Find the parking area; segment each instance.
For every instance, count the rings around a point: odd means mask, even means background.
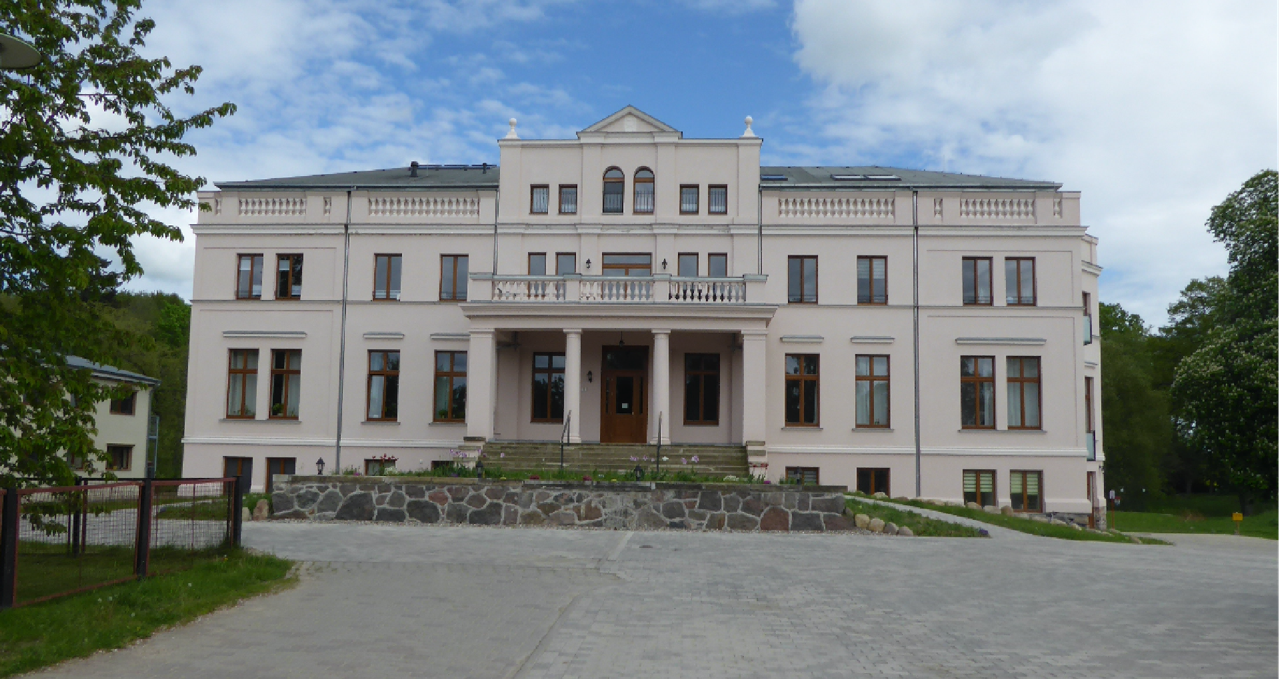
[[[1167,547],[1052,540],[942,539],[830,534],[691,533],[285,523],[254,523],[245,525],[245,544],[306,563],[300,586],[273,597],[255,599],[122,651],[64,665],[41,676],[314,677],[318,676],[535,677],[1242,677],[1277,676],[1277,546],[1231,537]]]

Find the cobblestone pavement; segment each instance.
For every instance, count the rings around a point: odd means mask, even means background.
[[[583,677],[1254,677],[1277,676],[1277,549],[1231,548],[1234,543],[1185,547],[1032,540],[895,538],[885,536],[591,531],[273,523],[245,525],[247,544],[309,563],[301,585],[275,597],[257,599],[122,651],[62,666],[47,676],[156,677]]]

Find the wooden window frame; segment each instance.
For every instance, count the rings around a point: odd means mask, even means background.
[[[236,299],[243,300],[262,299],[264,255],[259,253],[257,254],[238,254],[236,269]],[[241,287],[241,263],[246,259],[250,259],[249,279],[248,283],[249,289],[244,291]],[[259,281],[259,291],[257,295],[253,294],[252,289],[255,264]]]
[[[699,277],[700,273],[700,263],[701,258],[699,253],[682,252],[677,254],[677,277],[685,277],[681,273],[681,260],[689,257],[693,258],[695,271],[692,277]]]
[[[1006,360],[1006,383],[1023,385],[1033,383],[1037,386],[1036,392],[1037,408],[1037,422],[1035,426],[1026,426],[1026,386],[1020,386],[1018,391],[1019,395],[1018,405],[1020,416],[1018,421],[1025,424],[1015,426],[1009,423],[1008,430],[1043,430],[1043,401],[1042,364],[1040,357],[1030,356],[1007,356]],[[1016,360],[1021,362],[1034,361],[1036,368],[1036,377],[1025,377],[1025,363],[1021,363],[1018,376],[1014,376],[1008,371],[1007,364],[1011,360]]]
[[[562,389],[561,417],[550,417],[554,410],[552,399],[554,376],[560,374],[562,383],[567,387],[564,382],[565,368],[554,368],[554,357],[565,357],[565,352],[534,352],[532,364],[532,389],[535,393],[539,387],[536,378],[539,374],[547,374],[546,390],[547,417],[539,418],[536,411],[537,403],[536,398],[531,400],[531,423],[563,423],[563,416],[564,406],[563,399],[564,393]],[[538,356],[548,356],[548,367],[540,369],[537,365]]]
[[[788,304],[819,304],[819,264],[817,255],[789,255],[788,260]],[[804,261],[812,259],[814,263],[814,293],[812,301],[804,299]],[[799,300],[793,301],[791,291],[791,279],[790,274],[792,260],[801,260]]]
[[[603,277],[605,271],[610,270],[621,270],[628,271],[641,268],[638,264],[611,264],[605,261],[608,257],[619,256],[649,256],[648,276],[653,276],[653,263],[654,257],[652,253],[638,252],[610,252],[608,253],[601,253],[601,274]],[[624,274],[623,277],[632,277],[628,274]]]
[[[444,302],[465,302],[467,297],[467,287],[464,282],[461,296],[459,296],[458,273],[458,264],[460,259],[467,259],[468,263],[467,271],[469,275],[469,254],[440,254],[441,269],[439,293],[439,301]],[[453,296],[445,297],[446,262],[452,258],[451,277]]]
[[[547,275],[547,253],[543,252],[530,252],[527,256],[527,272],[529,276]],[[538,274],[534,273],[533,261],[535,257],[542,257],[542,273]]]
[[[708,253],[708,277],[715,277],[712,273],[712,261],[717,258],[721,258],[724,263],[724,277],[729,277],[728,257],[727,253]]]
[[[986,469],[982,470],[968,469],[962,470],[962,501],[969,502],[964,497],[964,475],[971,474],[975,474],[975,498],[973,501],[982,506],[999,506],[998,502],[998,479],[995,470]],[[981,486],[981,480],[983,475],[989,475],[991,480],[991,489],[989,493],[991,497],[985,499]],[[991,502],[985,502],[981,500],[988,500]]]
[[[364,472],[365,476],[384,476],[386,471],[396,469],[396,464],[397,460],[391,459],[365,458],[364,461]]]
[[[728,186],[724,184],[710,184],[708,187],[708,215],[726,215],[728,212]],[[717,189],[723,189],[725,196],[724,209],[719,211],[713,210],[711,197],[712,192]]]
[[[293,263],[295,259],[299,262],[297,266],[297,272],[300,276],[303,265],[303,254],[277,254],[276,281],[276,300],[291,301],[301,301],[301,289],[296,296],[292,294],[294,282],[295,267]],[[280,296],[280,288],[282,272],[279,265],[281,261],[288,259],[290,262],[287,273],[286,286],[290,293],[286,296]]]
[[[260,369],[256,364],[252,369],[248,367],[249,362],[248,358],[251,353],[256,358],[260,351],[256,349],[230,349],[228,353],[228,370],[227,397],[225,407],[225,418],[251,420],[256,418],[256,379]],[[249,393],[248,380],[250,376],[254,377],[255,402],[254,413],[233,415],[230,411],[232,382],[233,375],[241,375],[242,379],[240,380],[242,412],[247,401],[246,397]],[[245,356],[245,368],[236,368],[234,359],[237,352],[243,352]]]
[[[891,427],[891,382],[890,378],[892,370],[890,356],[882,354],[856,354],[855,359],[855,383],[868,382],[868,399],[867,410],[870,420],[874,421],[876,403],[875,388],[876,382],[884,382],[886,387],[886,397],[889,401],[886,411],[886,424],[861,424],[857,422],[857,391],[855,387],[855,429],[887,429]],[[875,375],[875,361],[878,357],[885,359],[887,372],[883,375]],[[869,375],[862,375],[857,373],[857,361],[863,358],[868,359]]]
[[[576,184],[561,184],[558,188],[558,214],[565,215],[576,215],[579,210],[580,195]],[[567,189],[572,189],[574,195],[573,206],[573,210],[565,210],[565,193]]]
[[[1092,309],[1092,295],[1088,292],[1082,292],[1082,302],[1083,312],[1086,334],[1084,338],[1084,345],[1091,345],[1093,341],[1094,327]]]
[[[856,270],[859,276],[857,283],[859,287],[857,294],[857,305],[887,305],[887,256],[857,256],[857,262],[858,266]],[[883,288],[880,292],[880,300],[877,301],[875,285],[874,267],[877,260],[883,263],[884,277],[881,282]],[[868,263],[868,292],[867,301],[863,301],[863,296],[860,289],[861,281],[861,264],[865,259]]]
[[[994,293],[992,293],[994,260],[992,257],[962,257],[962,283],[967,273],[966,269],[969,263],[973,263],[973,271],[972,275],[974,294],[974,301],[970,302],[963,298],[963,285],[961,286],[962,296],[962,306],[992,306],[994,302]],[[977,262],[986,261],[988,265],[988,272],[986,278],[987,287],[989,292],[987,301],[982,301],[979,283],[981,279]]]
[[[535,214],[544,215],[549,214],[550,198],[549,185],[545,184],[534,184],[530,186],[530,214]],[[546,192],[546,197],[544,209],[540,211],[536,210],[536,195],[539,188]]]
[[[398,421],[398,384],[400,373],[399,367],[394,370],[387,368],[389,354],[397,354],[397,367],[399,363],[399,350],[379,350],[368,350],[368,370],[366,394],[366,421],[377,422],[393,422]],[[383,376],[381,417],[369,417],[369,408],[372,402],[372,395],[374,376]],[[386,415],[387,407],[387,388],[390,379],[396,379],[397,401],[397,413],[389,417]],[[383,368],[378,370],[373,369],[373,360],[374,354],[383,354]]]
[[[393,260],[397,259],[401,260],[401,271],[403,266],[403,258],[401,254],[395,253],[378,253],[374,255],[375,261],[374,271],[373,302],[399,302],[402,291],[398,289],[396,296],[392,297]],[[379,281],[377,276],[378,264],[381,259],[386,259],[386,277],[384,281]],[[379,297],[379,283],[385,284],[384,297]]]
[[[605,170],[602,176],[602,214],[625,214],[625,175],[619,167],[611,166]],[[607,198],[609,185],[618,184],[622,187],[619,193],[620,203],[617,210],[609,210]],[[622,176],[616,177],[610,177],[607,175],[616,170]]]
[[[682,184],[679,188],[679,214],[684,215],[696,215],[700,214],[701,206],[700,197],[700,186],[696,184]],[[686,210],[685,206],[684,195],[687,188],[693,191],[695,200],[694,203],[695,207],[692,211]]]
[[[577,262],[576,257],[576,253],[568,252],[557,252],[555,262],[556,264],[555,275],[560,276],[577,273],[576,264]],[[574,266],[573,271],[565,272],[560,270],[561,256],[567,256],[573,259]]]
[[[458,377],[467,378],[467,371],[456,371],[456,359],[459,354],[466,355],[467,351],[453,351],[439,350],[434,353],[433,369],[434,367],[433,386],[432,413],[434,422],[453,423],[460,423],[465,422],[466,410],[464,401],[462,413],[455,413],[453,400],[454,380]],[[440,417],[435,405],[438,401],[439,379],[442,377],[448,378],[448,417],[444,418]],[[443,354],[449,355],[449,370],[445,371],[439,370],[439,357]]]
[[[786,466],[784,470],[784,478],[791,482],[800,479],[796,482],[802,485],[809,483],[804,480],[805,475],[811,473],[814,480],[812,485],[821,485],[820,480],[820,467],[791,466]]]
[[[722,361],[720,354],[705,352],[691,352],[685,354],[685,387],[684,391],[686,402],[688,398],[688,381],[690,377],[699,377],[698,386],[697,409],[702,419],[692,420],[688,419],[688,406],[687,401],[683,410],[684,419],[682,423],[686,426],[719,426],[719,412],[721,401],[721,372],[720,368]],[[712,419],[706,419],[706,405],[705,401],[707,378],[714,377],[717,395],[717,407]],[[698,369],[689,369],[690,357],[700,357],[703,356],[716,356],[716,370]]]
[[[283,420],[298,420],[300,416],[287,414],[295,396],[300,399],[300,394],[294,395],[289,393],[289,375],[299,375],[299,384],[300,386],[301,361],[300,354],[303,352],[299,349],[272,349],[271,353],[270,376],[271,397],[268,409],[268,419]],[[275,396],[274,392],[276,375],[284,375],[282,382],[284,393],[281,402],[283,406],[281,415],[276,415],[273,411]],[[299,368],[295,369],[289,368],[289,356],[292,352],[299,354]],[[276,354],[285,354],[284,368],[276,368]],[[300,402],[298,410],[300,411]]]
[[[1044,482],[1042,470],[1010,470],[1010,506],[1012,511],[1016,513],[1043,513],[1044,501]],[[1031,475],[1037,476],[1037,486],[1039,491],[1036,495],[1038,505],[1034,508],[1028,508],[1027,497],[1027,478]],[[1014,484],[1013,475],[1022,475],[1022,485],[1021,500],[1022,508],[1015,507],[1013,490]]]
[[[867,495],[872,495],[878,492],[882,492],[888,495],[892,486],[892,469],[885,467],[858,467],[855,472],[855,489]],[[875,473],[882,471],[885,473],[886,481],[885,489],[877,488],[875,482]],[[868,472],[871,480],[871,488],[870,492],[863,489],[861,482],[864,472]]]
[[[1093,408],[1093,401],[1094,379],[1090,376],[1085,376],[1085,385],[1084,389],[1085,405],[1085,414],[1086,432],[1091,434],[1095,432]]]
[[[130,444],[107,444],[105,447],[107,453],[106,470],[111,471],[131,471],[133,453],[135,446]],[[115,451],[124,450],[122,458],[124,461],[124,465],[115,465]]]
[[[1035,272],[1037,260],[1033,257],[1005,257],[1006,267],[1006,306],[1037,306],[1038,292]],[[1030,301],[1024,301],[1021,295],[1023,271],[1022,263],[1030,262],[1030,274],[1032,285],[1032,291]],[[1008,302],[1008,262],[1016,262],[1015,267],[1016,272],[1015,287],[1017,294],[1017,302]]]
[[[788,387],[791,382],[800,382],[798,410],[798,420],[793,422],[786,419],[787,406],[786,401],[790,388],[784,388],[784,423],[787,428],[817,428],[821,426],[820,414],[821,410],[820,379],[821,366],[820,361],[820,354],[784,354],[784,387]],[[804,383],[811,381],[816,384],[815,389],[814,417],[812,423],[805,423],[806,412],[804,395],[805,391]],[[785,372],[785,361],[792,357],[800,358],[801,373],[797,376]],[[805,357],[814,357],[815,371],[811,374],[804,374]]]
[[[961,356],[962,365],[961,378],[961,429],[986,430],[996,430],[996,414],[998,410],[998,394],[995,387],[996,377],[996,365],[994,356]],[[964,404],[963,394],[966,384],[975,384],[975,422],[981,422],[983,413],[981,395],[983,382],[991,385],[992,399],[991,425],[980,424],[968,425],[964,424],[963,402]],[[992,376],[986,377],[980,375],[980,364],[981,360],[990,360]],[[963,375],[963,362],[967,359],[974,360],[974,374],[969,376]]]
[[[654,214],[656,206],[656,195],[655,174],[650,168],[642,166],[636,169],[633,175],[633,214]],[[640,187],[643,185],[648,185],[653,204],[646,210],[640,209],[639,205]],[[643,177],[640,176],[640,172],[649,172],[649,177]]]
[[[127,398],[119,399],[110,399],[109,406],[109,414],[134,416],[136,413],[137,390],[132,390]],[[127,403],[127,411],[124,405]]]

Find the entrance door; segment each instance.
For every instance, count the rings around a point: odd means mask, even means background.
[[[647,410],[645,406],[647,370],[647,347],[605,347],[603,356],[602,375],[603,381],[601,415],[601,443],[647,443]]]
[[[1098,508],[1096,496],[1096,473],[1091,471],[1087,473],[1087,495],[1091,511],[1088,518],[1088,528],[1096,528],[1096,517],[1098,512]]]
[[[238,485],[242,493],[249,493],[250,491],[252,476],[252,466],[253,458],[249,457],[224,457],[224,477],[238,477]]]
[[[274,488],[274,475],[278,474],[287,475],[294,475],[296,467],[296,458],[267,458],[267,466],[266,489],[268,493],[273,492]]]

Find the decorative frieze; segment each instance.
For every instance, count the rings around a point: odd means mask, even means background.
[[[369,215],[373,217],[478,217],[480,212],[480,202],[478,198],[455,197],[369,197],[368,202]]]

